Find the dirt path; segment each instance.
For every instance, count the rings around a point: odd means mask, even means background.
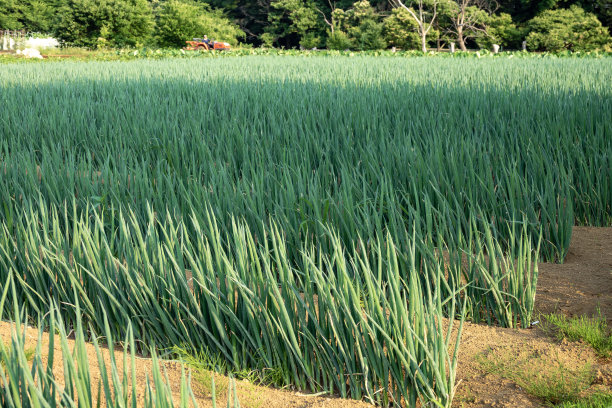
[[[514,330],[466,323],[463,333],[457,377],[458,386],[453,406],[471,408],[494,407],[518,408],[543,406],[542,402],[530,396],[514,383],[483,371],[475,358],[488,350],[501,356],[516,358],[525,354],[554,357],[570,368],[583,366],[587,361],[592,361],[601,378],[599,386],[612,390],[612,366],[610,361],[599,361],[588,347],[575,343],[558,343],[538,329]],[[559,311],[567,315],[594,314],[598,305],[610,324],[612,317],[612,228],[593,228],[575,227],[568,257],[563,265],[541,264],[536,303],[537,310],[544,313]],[[312,408],[369,407],[368,403],[321,396],[305,396],[299,393],[256,386],[244,381],[240,381],[236,384],[241,407],[264,408]],[[205,379],[195,377],[192,384],[199,406],[211,407],[210,388]],[[181,371],[177,363],[165,363],[165,368],[178,398]],[[147,359],[137,359],[137,382],[142,387],[151,371],[151,362]],[[217,375],[218,406],[226,406],[228,379]],[[0,322],[0,337],[5,343],[9,341],[12,324]],[[28,334],[28,347],[35,347],[38,333],[33,328]],[[97,364],[91,364],[91,373],[94,384],[100,377]],[[94,346],[88,346],[89,362],[97,362]],[[56,378],[61,378],[62,365],[59,359],[55,365]],[[56,341],[56,356],[61,356],[60,349]],[[44,336],[43,350],[47,345],[48,337]],[[105,349],[105,357],[108,362],[109,354]],[[116,358],[121,361],[122,356],[119,352]]]
[[[246,381],[237,381],[236,386],[238,397],[241,407],[264,408],[310,408],[371,407],[371,405],[360,401],[345,400],[321,396],[310,396],[299,393],[256,386]],[[210,380],[209,374],[204,376],[192,372],[192,386],[199,408],[212,407]],[[177,404],[180,400],[181,369],[179,363],[166,361],[162,363],[173,391],[173,398]],[[136,370],[136,382],[138,390],[143,392],[148,378],[151,378],[151,371],[152,363],[150,359],[137,357],[135,362]],[[217,392],[217,407],[226,407],[229,382],[227,377],[215,374],[215,381]],[[101,378],[95,349],[93,345],[87,344],[86,346],[92,384],[97,385]],[[60,342],[56,340],[54,346],[54,353],[55,357],[53,373],[58,382],[63,385],[63,366]],[[0,340],[6,345],[10,344],[11,336],[14,325],[7,322],[0,322]],[[26,350],[35,348],[38,341],[38,329],[28,328],[26,332]],[[121,377],[122,373],[123,352],[116,351],[115,356]],[[48,350],[49,333],[43,333],[42,350]],[[110,366],[110,352],[106,349],[102,349],[106,366]],[[138,396],[140,402],[143,402],[144,394],[140,392]],[[74,340],[68,340],[70,348],[74,348]],[[94,389],[94,400],[96,400],[96,390]],[[43,365],[48,362],[43,358]]]
[[[515,330],[481,325],[467,324],[463,332],[458,369],[457,381],[461,381],[453,405],[457,407],[498,407],[515,408],[544,406],[542,402],[530,396],[514,383],[492,374],[486,374],[475,360],[476,356],[491,348],[496,355],[518,358],[528,353],[560,360],[567,367],[571,369],[582,366],[588,361],[592,361],[594,370],[599,373],[601,383],[612,392],[612,365],[610,361],[600,361],[588,347],[577,343],[559,343],[538,329]],[[539,263],[539,276],[536,300],[536,311],[543,313],[560,312],[568,316],[595,315],[598,305],[610,326],[612,322],[612,228],[575,227],[569,252],[564,264]]]
[[[453,406],[458,407],[482,408],[486,407],[525,408],[546,406],[543,402],[532,396],[512,381],[486,372],[477,361],[477,356],[491,355],[494,360],[505,361],[512,363],[516,361],[529,365],[532,357],[535,369],[547,374],[560,365],[569,370],[581,370],[589,363],[595,375],[595,382],[591,387],[591,391],[612,391],[612,366],[610,362],[599,359],[587,345],[564,341],[559,343],[539,329],[516,330],[479,325],[467,324],[464,330],[461,344],[457,378],[458,386]]]
[[[603,315],[607,318],[608,325],[612,327],[612,228],[574,227],[571,245],[564,264],[554,264],[544,263],[539,265],[539,278],[536,299],[536,309],[544,313],[559,311],[569,316],[582,315],[595,315],[598,305]]]

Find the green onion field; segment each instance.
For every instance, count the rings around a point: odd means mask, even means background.
[[[210,356],[224,373],[252,370],[262,383],[368,401],[383,406],[450,406],[453,399],[461,329],[464,321],[514,328],[528,328],[533,320],[539,261],[562,263],[568,252],[573,226],[612,226],[612,69],[611,58],[432,58],[256,56],[219,58],[0,64],[0,318],[75,331],[83,340],[126,339],[136,352],[148,355],[176,347]],[[38,388],[25,376],[0,365],[0,406],[44,394],[45,370],[36,370]],[[75,398],[83,384],[64,398]],[[6,391],[21,383],[18,393]]]

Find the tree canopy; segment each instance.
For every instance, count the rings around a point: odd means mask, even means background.
[[[158,45],[166,47],[183,46],[186,40],[206,35],[211,38],[222,39],[235,45],[238,39],[244,37],[244,33],[219,9],[211,9],[209,5],[188,0],[171,0],[160,4],[157,13],[155,38]]]
[[[526,40],[529,48],[533,50],[542,50],[559,51],[563,50],[580,51],[589,51],[602,48],[610,42],[610,36],[607,29],[601,23],[594,14],[587,13],[580,7],[573,5],[568,9],[548,10],[537,16],[528,22],[529,33]]]
[[[528,49],[535,51],[586,50],[611,50],[610,29],[612,22],[612,8],[606,0],[324,0],[0,0],[0,29],[21,30],[50,34],[70,45],[90,47],[124,47],[143,46],[178,47],[191,38],[205,35],[226,42],[289,48],[320,48],[366,50],[393,47],[403,49],[423,49],[456,43],[459,48],[490,48],[494,43],[508,49],[520,49],[523,41],[527,42]]]

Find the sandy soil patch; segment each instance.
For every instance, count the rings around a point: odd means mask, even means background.
[[[542,402],[530,396],[513,382],[492,374],[486,374],[475,360],[477,355],[490,349],[501,355],[513,355],[517,357],[526,351],[538,355],[553,355],[570,369],[582,366],[588,361],[592,361],[596,379],[595,387],[612,391],[612,362],[598,359],[590,348],[579,343],[557,342],[538,328],[518,330],[466,323],[461,341],[457,380],[461,381],[453,405],[459,407],[501,407],[512,408],[545,406]],[[563,264],[540,263],[538,285],[536,297],[536,311],[543,313],[559,312],[569,316],[587,315],[594,316],[598,305],[610,326],[612,322],[612,228],[574,227],[572,240],[568,256]]]
[[[364,402],[348,400],[325,396],[311,396],[293,391],[280,390],[257,386],[245,381],[236,381],[236,389],[241,407],[282,408],[316,408],[365,407],[372,406]],[[141,402],[144,397],[144,389],[147,379],[151,377],[151,371],[152,363],[150,359],[137,357],[135,362],[137,388],[140,392],[138,396]],[[180,402],[181,366],[176,362],[163,360],[162,365],[167,375],[173,391],[175,402]],[[209,381],[199,381],[194,373],[191,384],[199,407],[212,407]],[[217,407],[225,407],[227,402],[229,379],[215,373],[215,381],[217,392]],[[86,345],[92,383],[96,385],[101,378],[96,351],[93,345]],[[63,373],[63,368],[61,347],[57,338],[54,345],[55,357],[53,373],[58,382],[62,385]],[[7,322],[0,322],[0,339],[6,345],[10,344],[11,335],[14,325]],[[26,350],[35,348],[38,341],[38,330],[34,328],[27,328],[26,333]],[[123,352],[115,350],[115,356],[121,376],[122,370]],[[42,350],[48,350],[49,338],[48,333],[43,333]],[[108,349],[102,349],[107,368],[110,364],[110,353]],[[74,349],[74,341],[68,339],[70,348]],[[97,398],[94,390],[94,400]],[[45,358],[42,363],[47,363]]]
[[[612,228],[574,227],[572,239],[569,251],[564,264],[557,264],[543,263],[539,264],[539,278],[536,299],[536,309],[544,313],[561,312],[569,316],[584,315],[594,316],[598,305],[607,320],[609,326],[612,326]]]

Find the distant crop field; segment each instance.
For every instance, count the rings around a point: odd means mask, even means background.
[[[532,318],[538,259],[561,263],[567,253],[574,225],[612,226],[612,59],[575,59],[323,57],[250,57],[246,58],[142,60],[126,62],[60,62],[2,65],[0,80],[0,282],[14,282],[1,311],[3,319],[13,314],[13,299],[27,306],[32,319],[56,304],[68,327],[79,319],[101,333],[106,314],[113,338],[124,338],[129,323],[138,343],[161,347],[184,346],[220,359],[228,370],[256,370],[264,382],[338,394],[388,405],[419,400],[449,406],[453,397],[456,348],[441,315],[510,327],[528,327]]]

